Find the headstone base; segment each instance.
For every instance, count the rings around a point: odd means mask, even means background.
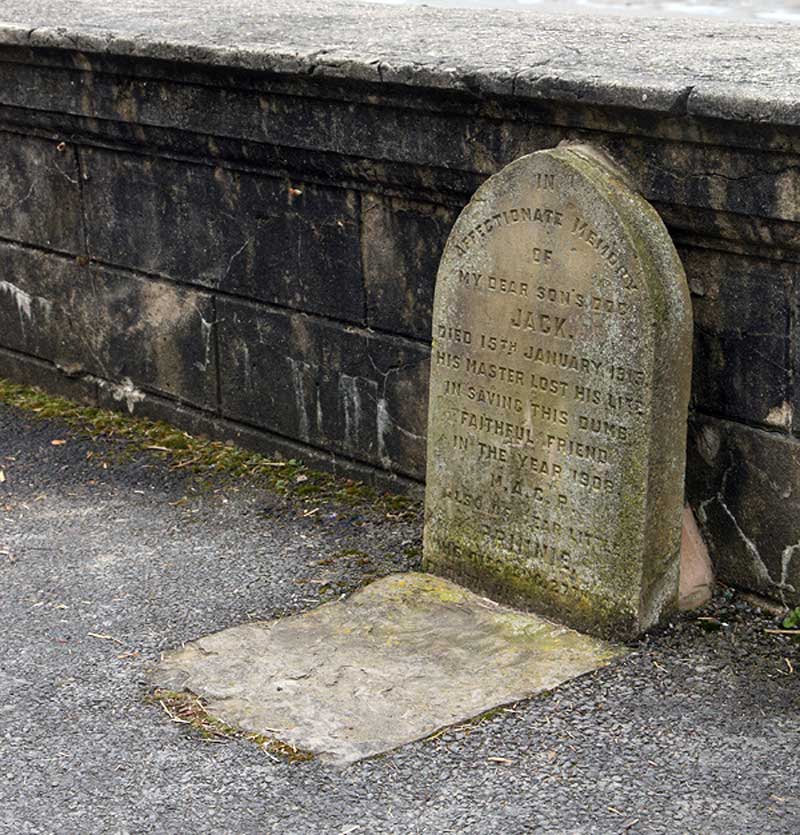
[[[354,593],[351,597],[284,619],[240,625],[200,639],[166,655],[149,677],[154,688],[191,691],[204,701],[209,714],[229,725],[285,742],[342,766],[430,735],[441,728],[468,720],[498,706],[517,701],[608,664],[623,649],[532,615],[521,613],[480,597],[444,579],[420,573],[387,576]]]

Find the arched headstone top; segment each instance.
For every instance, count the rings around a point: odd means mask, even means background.
[[[439,269],[434,303],[426,497],[425,566],[507,602],[547,614],[596,634],[628,637],[654,624],[674,603],[677,591],[686,425],[691,365],[691,310],[684,272],[669,235],[654,209],[627,184],[625,174],[601,153],[585,146],[564,146],[519,158],[484,182],[451,230]]]

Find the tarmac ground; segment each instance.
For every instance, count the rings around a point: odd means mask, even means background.
[[[0,404],[0,629],[4,638],[0,666],[0,833],[264,833],[358,835],[569,833],[795,833],[800,831],[800,772],[796,766],[800,726],[800,660],[796,638],[774,633],[776,619],[755,609],[732,590],[722,589],[707,608],[675,620],[637,643],[623,660],[489,716],[342,769],[316,760],[291,761],[246,739],[202,735],[148,698],[144,672],[168,648],[236,624],[305,610],[362,586],[373,577],[417,568],[421,529],[419,513],[392,514],[383,506],[326,503],[315,510],[308,500],[288,499],[243,478],[201,479],[146,450],[120,455],[120,442],[74,432],[63,423]]]

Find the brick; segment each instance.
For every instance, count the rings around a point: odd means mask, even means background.
[[[695,333],[694,340],[692,403],[694,409],[732,419],[788,428],[782,416],[792,397],[789,358],[790,289],[793,266],[775,261],[702,249],[681,248],[681,254],[692,294]]]
[[[431,336],[431,315],[436,275],[446,239],[458,213],[446,207],[374,195],[365,195],[362,199],[362,221],[363,253],[368,323],[372,327],[429,341]]]
[[[0,237],[74,254],[83,253],[83,240],[79,183],[74,147],[59,140],[46,140],[0,131]]]

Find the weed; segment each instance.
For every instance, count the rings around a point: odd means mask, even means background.
[[[291,763],[304,762],[313,759],[312,753],[298,749],[292,745],[264,735],[246,732],[229,725],[209,714],[205,705],[199,697],[188,691],[175,691],[157,688],[145,698],[148,703],[160,706],[173,722],[185,725],[194,731],[203,739],[209,741],[218,741],[242,739],[255,743],[266,753],[279,756]]]
[[[420,513],[421,503],[407,497],[387,493],[379,495],[375,490],[360,482],[315,471],[296,459],[275,460],[225,442],[192,435],[164,422],[131,416],[99,408],[81,405],[60,397],[50,395],[36,388],[15,384],[0,378],[0,402],[27,411],[40,418],[61,420],[74,431],[91,438],[115,441],[120,449],[114,461],[144,451],[165,461],[174,469],[182,469],[200,477],[218,477],[222,475],[266,487],[279,494],[306,503],[323,504],[332,503],[357,507],[369,506],[391,519],[412,519]]]
[[[797,607],[790,611],[783,621],[782,625],[784,629],[796,629],[800,630],[800,607]]]

